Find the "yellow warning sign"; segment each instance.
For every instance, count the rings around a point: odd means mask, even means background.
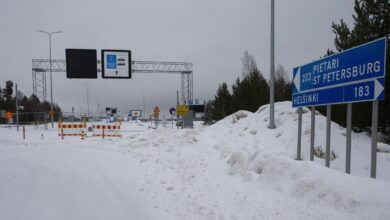
[[[185,105],[177,105],[176,108],[176,114],[179,116],[184,116],[188,114],[189,106]]]
[[[55,111],[50,111],[50,116],[54,117],[55,115]]]

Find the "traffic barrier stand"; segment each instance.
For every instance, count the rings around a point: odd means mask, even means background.
[[[59,136],[61,136],[61,139],[64,139],[64,136],[80,136],[82,140],[83,139],[86,137],[87,132],[87,128],[81,123],[61,123],[59,131]]]
[[[106,137],[122,137],[120,130],[120,126],[118,125],[93,125],[93,136],[96,137],[102,137],[103,139]]]

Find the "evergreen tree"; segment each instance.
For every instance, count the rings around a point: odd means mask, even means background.
[[[20,110],[20,114],[19,118],[21,122],[31,122],[37,119],[35,112],[46,112],[50,111],[50,104],[47,102],[41,103],[39,99],[33,94],[28,98],[24,95],[22,91],[18,90],[18,94],[17,95],[19,103],[19,106],[23,106],[24,108]],[[0,86],[0,110],[4,110],[14,112],[16,111],[15,101],[15,97],[13,93],[13,85],[14,85],[12,81],[8,81],[5,83],[5,87],[3,90]],[[56,112],[61,112],[60,107],[56,104],[54,104],[53,109]],[[57,114],[54,120],[58,120],[57,119]],[[22,114],[26,112],[28,114]],[[2,122],[0,119],[0,123]]]
[[[3,95],[3,91],[1,87],[1,84],[0,86],[0,110],[5,110],[5,105]]]
[[[269,103],[269,86],[267,80],[266,80],[258,69],[255,69],[249,76],[249,83],[250,89],[249,89],[251,94],[249,94],[250,100],[248,104],[249,108],[247,109],[252,112],[253,112],[257,111],[260,106],[264,105]]]
[[[4,105],[5,110],[10,111],[14,111],[15,109],[14,100],[12,94],[13,96],[13,82],[9,80],[7,82],[6,80],[6,85],[4,91],[3,89]]]
[[[267,82],[264,78],[260,71],[256,67],[250,74],[241,81],[237,79],[235,84],[232,86],[233,94],[233,105],[235,111],[242,110],[246,110],[254,112],[257,111],[260,106],[269,103],[269,86]]]
[[[343,20],[341,20],[340,24],[332,23],[332,29],[336,36],[335,39],[335,46],[338,51],[342,51],[361,44],[383,37],[390,36],[390,0],[355,0],[355,4],[354,8],[355,12],[353,16],[354,26],[351,30]],[[383,132],[388,135],[390,134],[390,101],[388,100],[390,97],[390,77],[385,76],[385,97],[387,100],[379,102],[379,131]],[[353,111],[353,126],[363,130],[368,129],[371,125],[371,103],[360,103],[354,104]],[[346,105],[337,105],[332,107],[334,114],[332,114],[332,119],[344,125],[345,125]],[[390,67],[390,54],[389,47],[387,47],[387,60],[386,71],[389,75]],[[333,54],[333,51],[328,50],[327,54]],[[387,42],[388,46],[390,42],[388,37]]]
[[[214,120],[217,121],[233,113],[232,102],[232,96],[230,92],[226,83],[221,83],[223,84],[220,84],[215,97],[211,102],[209,106],[208,111],[210,118],[210,120]]]

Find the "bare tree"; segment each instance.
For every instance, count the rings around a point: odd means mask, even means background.
[[[243,66],[242,67],[242,78],[244,78],[257,69],[257,66],[254,58],[253,55],[248,52],[248,50],[245,50],[245,51],[242,58],[241,58]]]
[[[279,64],[276,69],[275,74],[275,100],[278,101],[282,101],[287,100],[290,91],[288,91],[290,82],[289,77],[287,74],[287,72],[284,67],[280,64]]]
[[[287,72],[285,68],[280,64],[278,64],[278,65],[275,72],[275,80],[284,79],[282,80],[289,81],[289,77]]]

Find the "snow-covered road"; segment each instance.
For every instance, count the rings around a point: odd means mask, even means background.
[[[136,188],[131,187],[131,172],[137,172],[129,167],[129,162],[123,155],[67,146],[60,144],[56,146],[22,146],[2,145],[0,149],[0,196],[0,219],[119,219],[146,219],[150,217],[143,208],[145,203],[142,196],[138,194]],[[128,178],[130,180],[126,183],[119,181]]]

